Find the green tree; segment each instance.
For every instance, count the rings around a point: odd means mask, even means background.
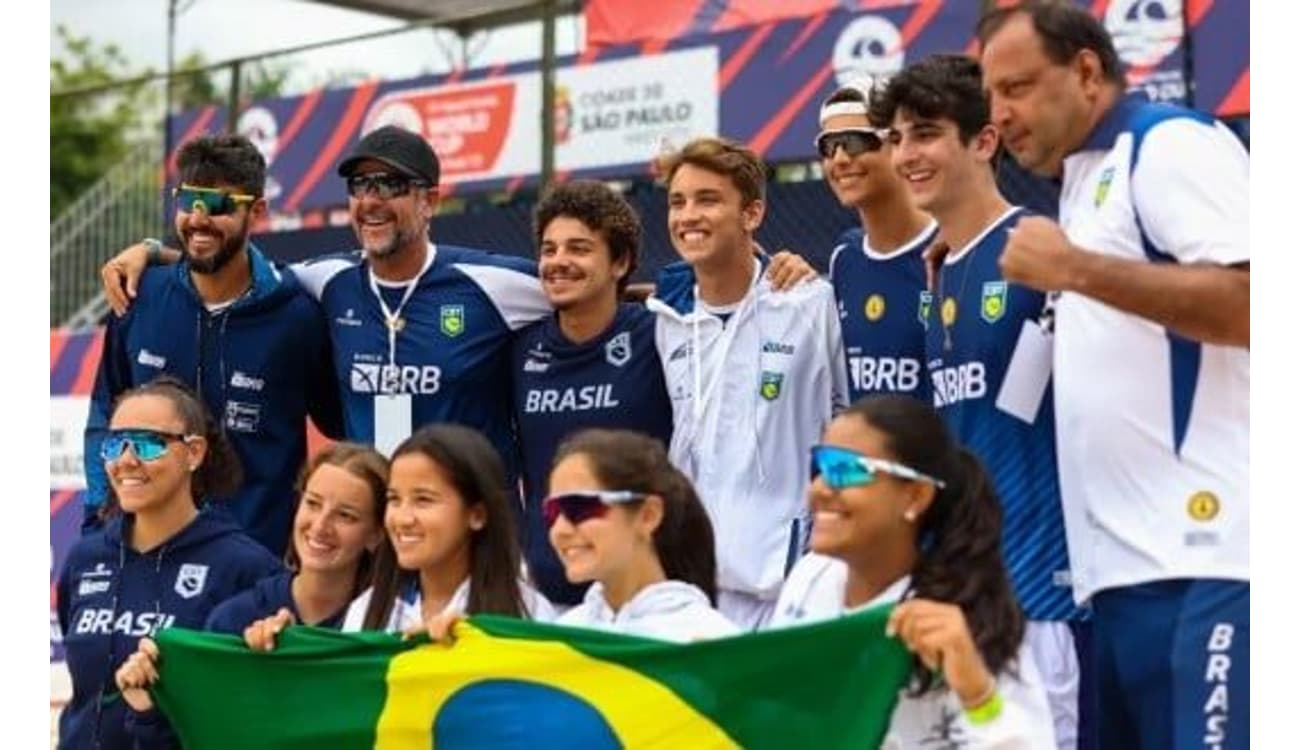
[[[51,217],[56,216],[126,154],[132,133],[139,124],[140,111],[148,102],[148,93],[144,85],[124,87],[97,95],[59,96],[58,92],[77,88],[107,84],[133,75],[128,62],[115,45],[98,46],[88,38],[75,36],[66,27],[60,26],[55,30],[63,48],[63,55],[51,61],[51,188],[50,205]]]

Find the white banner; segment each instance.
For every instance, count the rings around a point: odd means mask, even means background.
[[[718,134],[717,51],[713,46],[563,68],[556,71],[556,169],[565,171],[649,162],[667,145],[680,146],[693,137]],[[531,175],[540,172],[540,136],[541,78],[536,71],[478,81],[388,92],[371,106],[362,129],[366,132],[387,124],[396,124],[423,135],[438,152],[444,182],[453,183]]]
[[[50,395],[51,422],[50,427],[50,490],[86,490],[83,459],[83,441],[89,406],[89,398],[85,396],[66,396]]]

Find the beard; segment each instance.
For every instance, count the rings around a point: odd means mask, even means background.
[[[224,238],[216,253],[206,258],[195,257],[188,249],[189,232],[183,237],[186,246],[185,255],[191,269],[197,273],[207,275],[215,274],[227,265],[236,257],[246,244],[248,233],[249,217],[246,216],[238,232]]]

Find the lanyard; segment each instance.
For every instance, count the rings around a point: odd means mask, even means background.
[[[413,294],[423,276],[432,265],[436,251],[434,247],[430,246],[427,252],[425,262],[419,273],[405,285],[402,297],[395,309],[390,309],[387,304],[374,275],[373,268],[369,269],[368,276],[370,287],[380,307],[387,331],[389,354],[389,364],[395,372],[396,366],[396,344],[398,332],[404,328],[405,322],[400,314]]]

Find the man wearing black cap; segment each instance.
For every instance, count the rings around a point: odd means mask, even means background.
[[[432,147],[420,136],[392,125],[368,133],[339,165],[338,173],[346,179],[351,222],[363,251],[318,258],[291,266],[306,288],[321,304],[332,336],[335,374],[343,397],[346,438],[372,444],[387,454],[417,427],[434,422],[458,423],[481,430],[492,442],[514,474],[517,456],[511,428],[509,361],[511,333],[551,311],[539,284],[535,263],[521,258],[493,255],[479,250],[431,243],[428,228],[438,202],[439,163]],[[110,302],[120,314],[148,253],[138,244],[108,263],[103,270]],[[170,261],[173,252],[163,250],[154,260]]]

